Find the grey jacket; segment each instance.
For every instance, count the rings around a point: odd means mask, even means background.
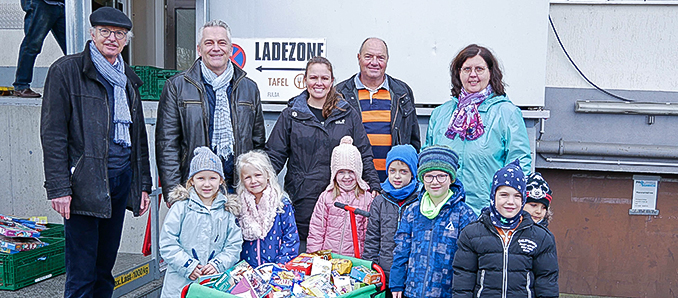
[[[365,243],[363,255],[363,259],[372,261],[381,266],[386,275],[386,281],[389,280],[390,271],[393,260],[393,254],[396,246],[394,239],[398,224],[403,213],[406,207],[418,199],[419,195],[419,191],[414,191],[411,195],[406,198],[402,206],[399,206],[397,202],[386,193],[377,196],[373,201],[369,211],[370,215],[367,227]]]
[[[418,152],[421,148],[420,131],[414,101],[414,96],[410,87],[404,82],[386,75],[391,93],[391,124],[392,146],[406,144],[411,144]],[[338,84],[336,88],[358,113],[362,120],[361,110],[358,98],[358,91],[355,84],[355,77],[357,74],[352,76],[348,79]]]
[[[156,133],[156,158],[164,197],[168,198],[169,190],[178,185],[184,185],[188,178],[190,163],[195,147],[210,146],[209,127],[210,114],[202,78],[201,69],[198,59],[189,69],[174,76],[166,82],[158,105]],[[235,158],[253,149],[263,149],[265,145],[265,128],[258,87],[255,82],[246,77],[246,73],[235,65],[232,82],[231,105],[231,118],[233,126]]]

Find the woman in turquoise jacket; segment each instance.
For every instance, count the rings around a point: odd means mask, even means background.
[[[459,164],[458,177],[464,184],[466,192],[466,203],[472,208],[476,215],[480,215],[480,210],[490,205],[489,192],[494,173],[515,159],[519,159],[521,167],[526,174],[530,171],[532,159],[528,136],[521,110],[510,101],[504,90],[503,76],[496,59],[488,48],[472,44],[462,50],[455,58],[450,66],[453,99],[433,110],[428,127],[425,145],[448,145],[459,155]]]

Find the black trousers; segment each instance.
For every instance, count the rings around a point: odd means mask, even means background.
[[[66,280],[64,297],[111,297],[114,289],[114,280],[111,271],[115,263],[120,242],[127,201],[130,190],[132,178],[132,171],[129,167],[127,170],[117,171],[118,175],[114,177],[109,176],[109,183],[112,209],[111,218],[107,219],[88,216],[71,214],[70,219],[65,220],[65,248]]]

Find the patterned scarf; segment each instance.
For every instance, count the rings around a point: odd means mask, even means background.
[[[101,54],[92,41],[90,41],[89,46],[91,59],[98,73],[110,84],[114,86],[114,110],[113,114],[114,134],[114,143],[118,144],[126,148],[131,147],[131,138],[129,128],[132,122],[127,95],[125,89],[127,82],[127,77],[125,74],[125,66],[120,54],[117,55],[116,61],[113,65]]]
[[[462,88],[457,109],[454,111],[447,130],[445,134],[449,139],[454,139],[457,134],[463,140],[473,140],[477,139],[484,134],[484,126],[478,111],[478,106],[494,92],[489,84],[486,88],[476,93],[469,93],[464,89]]]
[[[231,113],[228,95],[227,91],[233,76],[233,67],[231,61],[228,61],[227,69],[222,74],[218,76],[213,72],[200,60],[200,64],[203,76],[206,82],[211,85],[215,92],[216,96],[216,101],[214,115],[214,129],[211,142],[213,151],[226,161],[233,152],[233,126],[231,120]]]
[[[252,241],[259,239],[264,239],[273,225],[280,205],[281,205],[280,194],[273,191],[271,187],[267,187],[263,192],[262,197],[257,205],[255,202],[255,196],[248,191],[244,191],[238,198],[241,208],[241,213],[240,218],[243,240]]]

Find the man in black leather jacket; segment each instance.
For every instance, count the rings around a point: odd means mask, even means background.
[[[254,149],[263,149],[265,142],[265,128],[258,87],[255,82],[246,77],[246,73],[229,60],[232,53],[231,33],[228,25],[220,20],[214,20],[205,24],[200,31],[200,43],[197,47],[200,57],[189,69],[169,79],[165,85],[159,102],[156,132],[156,157],[164,198],[168,198],[168,194],[176,185],[185,185],[194,149],[201,146],[207,146],[222,158],[226,182],[230,189],[233,184],[234,162],[238,155]]]
[[[111,297],[114,287],[114,281],[111,271],[115,261],[120,242],[126,207],[132,210],[135,216],[141,216],[148,208],[152,182],[150,172],[147,137],[142,106],[138,88],[143,82],[122,59],[120,53],[130,38],[132,24],[129,18],[121,12],[111,7],[103,7],[92,13],[90,17],[92,40],[87,43],[83,52],[63,57],[51,65],[46,79],[41,114],[41,137],[44,159],[45,187],[53,208],[65,218],[65,252],[66,274],[65,297]]]
[[[415,108],[413,92],[409,86],[404,82],[385,74],[389,57],[386,43],[378,38],[367,38],[362,44],[357,55],[360,71],[348,79],[338,84],[336,88],[361,116],[367,133],[370,138],[374,159],[375,167],[379,175],[380,181],[386,181],[386,173],[385,158],[392,146],[398,145],[411,144],[418,152],[421,148],[420,131]]]

